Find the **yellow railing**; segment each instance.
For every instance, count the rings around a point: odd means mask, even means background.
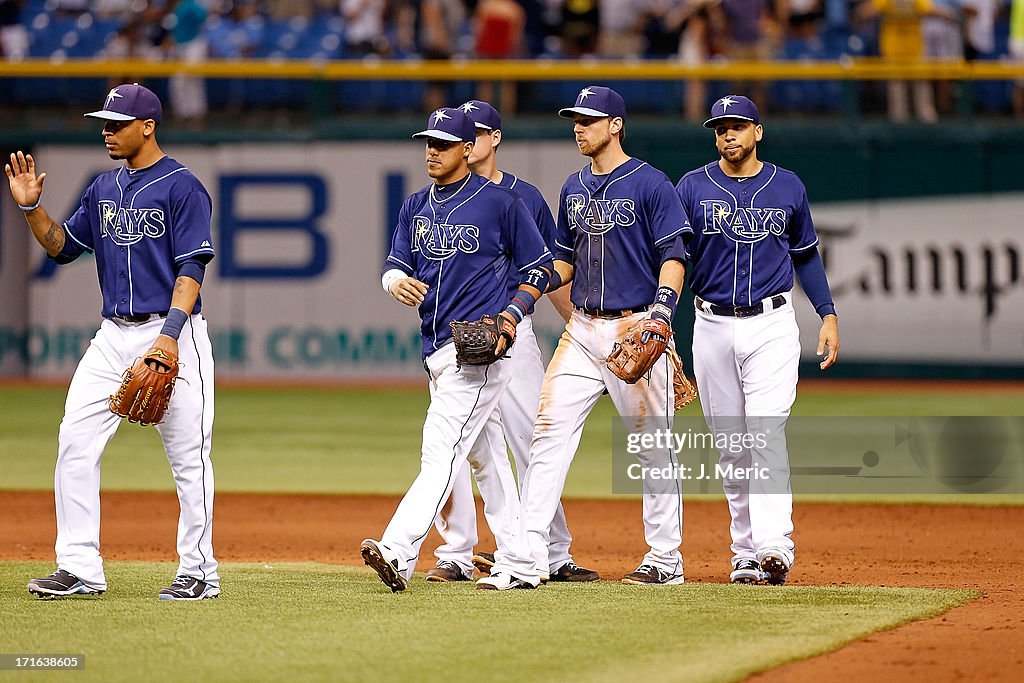
[[[669,61],[607,61],[589,60],[567,61],[535,60],[489,61],[341,61],[208,60],[202,63],[126,60],[67,60],[31,59],[18,62],[0,61],[0,77],[92,77],[129,76],[139,78],[157,78],[183,73],[215,78],[257,78],[335,80],[507,80],[530,81],[553,80],[672,80],[689,79],[712,80],[870,80],[913,79],[970,80],[999,80],[1024,79],[1024,62],[1001,61],[936,63],[932,62],[892,63],[874,59],[853,59],[836,62],[713,62],[701,65],[686,65]]]

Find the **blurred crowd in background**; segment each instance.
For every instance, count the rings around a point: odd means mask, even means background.
[[[534,58],[567,59],[668,59],[696,65],[712,60],[833,60],[845,56],[879,56],[890,61],[1024,59],[1024,0],[0,0],[0,50],[8,62],[34,56],[55,59],[96,56],[197,61],[208,59],[424,59],[428,60]],[[952,111],[955,83],[890,81],[885,87],[888,116],[895,121],[937,122],[941,112]],[[178,118],[201,121],[208,109],[207,88],[201,79],[177,78],[168,84]],[[705,83],[687,82],[680,105],[686,117],[697,121],[705,112],[710,94]],[[482,84],[476,94],[483,99],[499,98],[505,110],[515,111],[517,86]],[[450,91],[442,84],[424,84],[422,107],[427,110],[449,103]],[[1007,83],[1006,107],[1024,117],[1024,87]],[[761,82],[749,85],[750,94],[767,109],[780,95]]]

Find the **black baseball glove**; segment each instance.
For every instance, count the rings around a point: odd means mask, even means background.
[[[488,365],[498,360],[514,343],[516,332],[516,323],[508,317],[499,314],[496,319],[486,316],[476,321],[452,321],[450,325],[456,350],[457,365]],[[500,339],[506,340],[499,354],[498,349]]]

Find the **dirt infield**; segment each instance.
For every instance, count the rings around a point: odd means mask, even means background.
[[[845,680],[855,676],[878,680],[1012,680],[1024,674],[1024,586],[1020,558],[1024,556],[1024,507],[995,507],[805,504],[796,507],[798,562],[790,580],[793,585],[848,585],[974,588],[983,591],[982,597],[935,619],[915,623],[875,635],[829,654],[779,668],[756,678],[789,681]],[[220,560],[241,562],[310,561],[359,565],[358,546],[360,539],[380,534],[398,502],[393,496],[218,495],[214,541]],[[613,581],[634,568],[644,551],[639,501],[569,501],[564,504],[576,539],[573,546],[575,559]],[[107,493],[103,494],[103,554],[109,560],[173,560],[178,501],[171,494]],[[0,560],[52,560],[55,523],[52,494],[39,492],[0,492]],[[725,582],[728,569],[728,513],[724,502],[686,502],[684,550],[687,582]],[[439,539],[432,532],[424,547],[424,570]],[[483,528],[481,546],[492,547],[489,535]]]

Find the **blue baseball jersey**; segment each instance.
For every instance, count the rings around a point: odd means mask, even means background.
[[[687,253],[692,264],[689,269],[691,289],[697,296],[716,305],[729,306],[748,306],[765,298],[792,289],[794,281],[794,268],[791,255],[814,249],[818,243],[809,208],[805,187],[795,173],[766,162],[756,176],[741,180],[727,176],[715,161],[682,176],[676,188],[690,218],[693,234],[687,245]]]
[[[638,308],[652,304],[656,295],[661,264],[668,258],[684,259],[683,236],[690,232],[689,222],[677,195],[666,175],[643,161],[632,158],[606,175],[594,175],[589,165],[567,178],[560,195],[555,244],[555,258],[572,263],[575,269],[570,298],[575,306],[586,309],[625,309]]]
[[[551,261],[551,254],[525,204],[513,193],[474,173],[467,178],[443,187],[429,186],[407,198],[402,205],[385,269],[397,268],[429,286],[424,301],[419,307],[424,358],[428,356],[451,340],[450,322],[454,320],[476,320],[485,315],[496,316],[509,303],[521,279],[514,276]]]
[[[60,262],[67,262],[86,252],[95,252],[99,283],[103,301],[102,316],[107,317],[149,314],[167,314],[179,265],[184,259],[195,258],[208,263],[214,256],[211,232],[212,201],[203,184],[176,160],[165,157],[150,167],[134,170],[125,166],[99,175],[83,194],[79,210],[63,225],[67,238]],[[197,299],[193,313],[201,311],[201,301]]]
[[[550,209],[539,189],[528,182],[508,172],[502,172],[502,179],[498,185],[511,191],[523,201],[537,226],[546,245],[553,253],[555,249],[554,241],[556,230],[555,222]]]

